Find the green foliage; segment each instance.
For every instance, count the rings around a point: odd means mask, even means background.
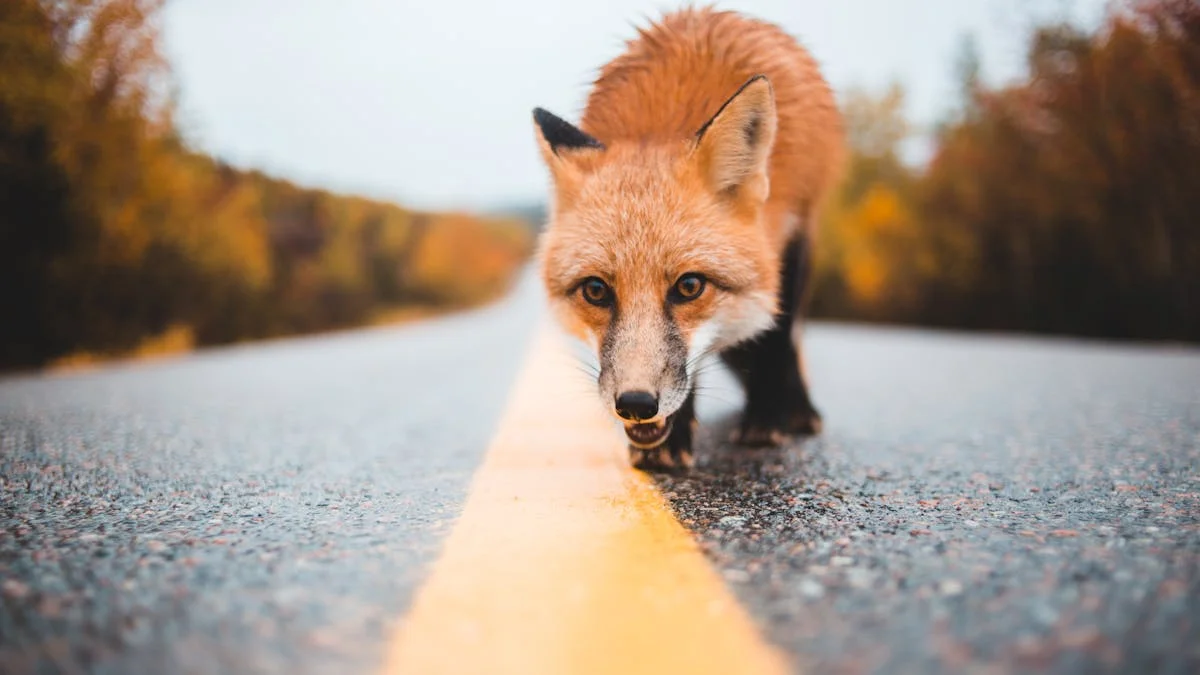
[[[7,0],[0,4],[0,296],[5,326],[0,335],[0,368],[39,365],[71,353],[125,353],[155,341],[207,344],[365,323],[382,309],[417,303],[462,306],[502,294],[531,247],[531,231],[521,223],[485,221],[467,216],[416,215],[397,206],[305,189],[253,172],[239,171],[186,149],[173,130],[166,63],[159,54],[157,21],[163,0]],[[441,257],[455,274],[420,269],[423,256]]]

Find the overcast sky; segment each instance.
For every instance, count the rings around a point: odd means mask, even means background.
[[[181,93],[180,119],[186,135],[199,147],[239,166],[259,168],[304,184],[368,195],[428,208],[480,207],[542,199],[547,181],[535,148],[529,110],[538,104],[576,121],[596,68],[619,53],[633,28],[676,4],[630,0],[465,0],[172,0],[166,12],[166,46]],[[955,103],[954,58],[964,33],[977,37],[988,81],[1002,82],[1022,73],[1026,38],[1031,20],[1064,19],[1092,27],[1101,19],[1106,0],[749,0],[718,3],[780,24],[814,53],[838,93],[854,86],[881,89],[895,79],[907,87],[909,116],[918,124],[932,124]]]

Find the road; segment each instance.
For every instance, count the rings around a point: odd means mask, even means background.
[[[809,331],[813,393],[827,420],[822,438],[771,453],[737,451],[720,442],[735,421],[726,402],[709,400],[707,446],[698,475],[661,481],[675,508],[738,595],[764,622],[771,638],[821,672],[1114,672],[1200,673],[1200,351],[1183,349],[1119,347],[1073,341],[967,336],[932,332],[820,326]]]
[[[799,672],[1197,672],[1200,654],[1200,349],[1121,346],[1087,342],[814,324],[807,335],[813,394],[827,421],[823,436],[776,450],[742,450],[725,443],[740,396],[724,374],[711,377],[700,403],[699,465],[689,475],[654,478],[667,504],[764,637]],[[119,365],[89,374],[0,379],[0,673],[69,672],[369,672],[376,669],[459,518],[542,313],[531,277],[511,298],[484,310],[420,324],[212,350],[172,361]]]
[[[403,610],[461,504],[472,472],[480,460],[527,340],[535,307],[527,290],[517,298],[476,313],[423,324],[214,350],[176,361],[123,366],[88,375],[8,380],[0,388],[0,673],[31,673],[38,664],[52,671],[113,673],[354,672],[377,662],[392,621]]]

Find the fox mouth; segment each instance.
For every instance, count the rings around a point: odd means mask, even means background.
[[[671,431],[673,417],[655,422],[630,424],[625,426],[626,435],[633,446],[643,449],[651,449],[660,446]]]

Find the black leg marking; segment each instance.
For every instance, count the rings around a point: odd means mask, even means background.
[[[690,468],[693,464],[693,444],[696,421],[694,405],[695,391],[693,387],[682,407],[676,414],[673,426],[666,442],[671,454],[672,459],[677,466],[684,468]]]
[[[747,445],[776,445],[793,435],[812,435],[820,432],[821,416],[811,402],[802,370],[801,346],[792,341],[793,324],[802,320],[807,303],[808,282],[811,272],[809,242],[803,231],[785,248],[780,295],[780,314],[772,328],[754,340],[734,347],[722,353],[722,358],[738,377],[746,391],[746,406],[740,430],[736,435],[736,440]]]
[[[696,422],[694,404],[694,388],[683,405],[671,418],[673,427],[662,444],[654,448],[648,449],[629,446],[631,462],[635,468],[645,471],[663,471],[689,469],[694,463],[692,446]]]

